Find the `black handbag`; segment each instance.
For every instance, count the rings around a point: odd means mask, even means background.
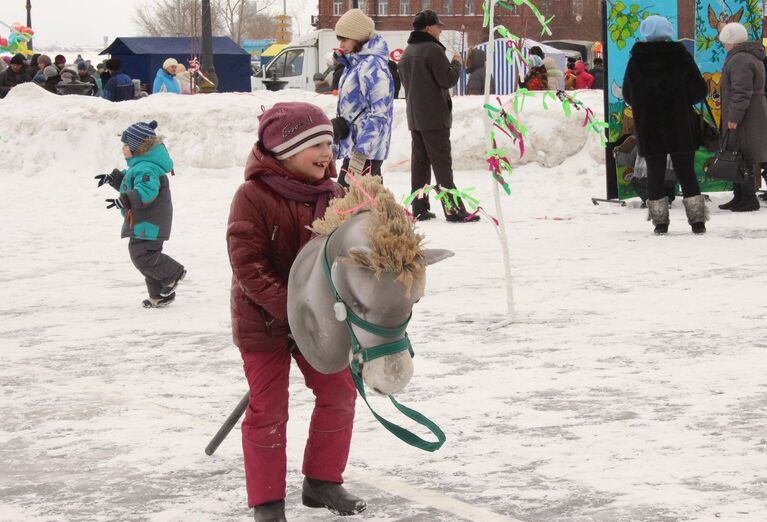
[[[700,111],[695,111],[696,119],[696,129],[697,139],[700,146],[711,152],[718,152],[720,148],[721,138],[720,132],[713,122],[716,122],[708,104],[705,100],[701,105]],[[710,122],[706,117],[706,112],[710,118]],[[704,113],[704,106],[706,111]]]
[[[736,131],[732,133],[735,137],[735,145],[734,150],[731,150],[729,140],[731,134],[729,129],[725,131],[721,147],[705,170],[707,177],[720,180],[738,183],[742,181],[745,177],[746,170],[743,155],[740,149]]]

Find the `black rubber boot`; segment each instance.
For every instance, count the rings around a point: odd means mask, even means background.
[[[480,215],[471,215],[466,210],[462,200],[458,197],[457,202],[450,196],[448,196],[450,207],[446,204],[445,199],[441,199],[442,206],[446,221],[453,223],[458,223],[475,222],[480,220]]]
[[[175,292],[174,292],[166,296],[159,296],[153,297],[151,296],[147,299],[143,300],[142,304],[144,308],[163,308],[171,304],[175,299]]]
[[[758,211],[761,206],[759,200],[756,196],[756,190],[754,186],[754,180],[753,176],[748,176],[741,184],[741,195],[742,193],[741,202],[729,209],[733,212],[745,212]]]
[[[284,498],[280,500],[274,501],[254,506],[254,520],[257,522],[287,522],[285,515],[285,505]]]
[[[734,184],[733,189],[733,198],[726,203],[719,205],[719,208],[723,210],[729,210],[740,203],[742,197],[741,184]]]
[[[326,508],[336,515],[341,516],[348,516],[357,514],[362,512],[366,509],[367,505],[365,501],[347,492],[341,484],[309,478],[305,477],[303,482],[302,501],[303,505],[312,508]]]
[[[417,199],[413,200],[412,205],[412,214],[414,218],[418,221],[425,221],[436,218],[436,215],[429,210],[429,203],[427,198],[428,196],[421,199]]]

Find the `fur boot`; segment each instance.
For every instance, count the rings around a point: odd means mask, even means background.
[[[688,220],[694,234],[702,234],[706,232],[705,222],[709,219],[709,215],[708,208],[705,203],[705,197],[702,195],[698,195],[687,198],[683,198],[683,202]]]
[[[669,202],[667,197],[656,200],[647,200],[648,214],[648,221],[651,221],[655,227],[654,232],[659,235],[667,233],[670,220],[669,219]]]

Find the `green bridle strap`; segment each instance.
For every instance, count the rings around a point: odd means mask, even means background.
[[[378,358],[398,353],[407,350],[413,358],[414,352],[406,332],[412,313],[404,324],[397,327],[386,327],[372,324],[358,316],[341,298],[333,282],[331,270],[327,256],[327,248],[331,233],[325,241],[323,248],[323,268],[331,290],[337,303],[342,303],[346,310],[346,318],[345,322],[352,342],[353,359],[350,365],[350,371],[356,387],[359,393],[376,419],[389,431],[403,441],[410,445],[423,450],[432,452],[438,450],[446,440],[444,432],[432,421],[420,413],[397,402],[393,396],[388,395],[395,408],[408,418],[425,427],[437,437],[437,442],[426,441],[408,430],[387,420],[376,413],[368,401],[359,365],[360,359],[364,362],[368,362]],[[403,339],[367,348],[362,348],[353,330],[353,325],[381,337],[393,338],[404,335]]]
[[[347,306],[347,318],[353,324],[373,334],[383,337],[398,337],[405,334],[407,327],[412,316],[412,312],[404,324],[398,327],[386,327],[373,324],[366,321],[357,315],[351,308]],[[336,296],[338,302],[343,302],[337,292],[335,292]]]
[[[363,362],[368,362],[378,358],[398,353],[406,350],[410,352],[411,357],[414,357],[412,346],[406,333],[403,339],[393,342],[375,346],[375,347],[364,349],[360,349],[359,353],[360,353]]]
[[[354,359],[350,366],[350,371],[358,392],[365,402],[373,415],[385,428],[401,440],[412,446],[426,451],[433,452],[441,448],[446,440],[444,432],[440,429],[438,425],[420,413],[399,403],[392,395],[387,395],[397,410],[407,417],[426,428],[437,437],[437,442],[426,441],[405,428],[393,423],[378,415],[368,401],[360,371],[358,362]]]

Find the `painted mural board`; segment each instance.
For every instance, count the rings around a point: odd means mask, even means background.
[[[762,37],[762,0],[696,0],[695,41],[695,59],[708,85],[708,95],[707,102],[712,111],[716,125],[720,124],[721,105],[720,92],[721,71],[726,57],[726,51],[718,39],[719,31],[728,23],[735,22],[743,24],[748,31],[750,40],[760,41]],[[712,154],[705,151],[699,151],[696,156],[696,171],[703,191],[730,190],[730,183],[707,179],[702,171],[702,165]]]
[[[633,45],[639,40],[639,26],[644,19],[651,15],[659,15],[668,18],[674,27],[676,39],[678,22],[677,0],[617,0],[608,2],[606,22],[607,48],[607,81],[609,140],[613,144],[622,137],[633,133],[633,119],[631,109],[623,100],[622,89],[623,79]],[[617,162],[614,173],[607,173],[617,177],[619,199],[627,199],[636,195],[629,185],[629,180],[634,166],[621,164]]]

